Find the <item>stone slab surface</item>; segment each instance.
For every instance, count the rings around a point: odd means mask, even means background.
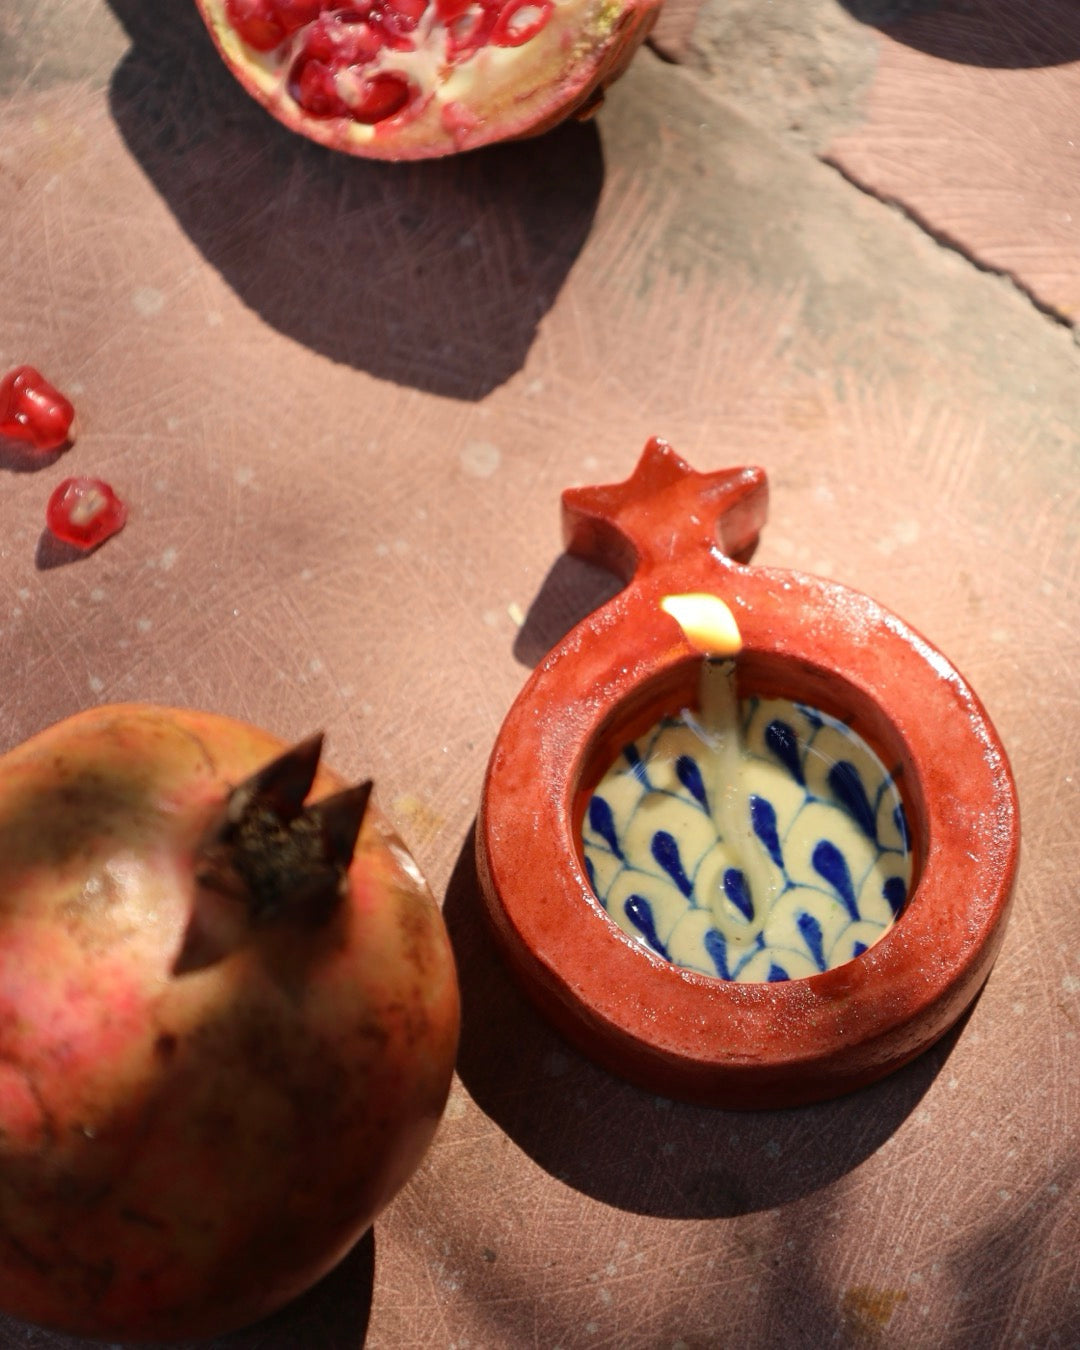
[[[703,8],[679,52],[754,121],[824,158],[864,190],[898,206],[943,243],[955,248],[979,266],[1006,274],[1049,314],[1072,326],[1080,309],[1080,121],[1080,8],[1071,0],[1014,3],[1009,0],[769,0],[716,0]]]
[[[828,158],[859,184],[883,198],[897,202],[937,235],[982,265],[1007,274],[1042,307],[1072,325],[1080,315],[1080,7],[1068,0],[1018,4],[1003,0],[953,1],[885,29],[877,73],[866,104],[864,125],[838,137],[827,150]]]
[[[90,703],[135,698],[218,708],[296,738],[322,725],[337,768],[376,779],[379,796],[443,900],[460,965],[466,1014],[458,1075],[439,1137],[419,1173],[337,1272],[270,1323],[213,1343],[217,1350],[577,1347],[1074,1347],[1079,1341],[1080,914],[1076,911],[1080,447],[1080,351],[1008,280],[985,274],[780,134],[749,121],[716,80],[642,54],[594,123],[444,165],[379,167],[328,155],[277,128],[229,82],[188,9],[109,0],[16,4],[0,28],[0,175],[4,183],[0,361],[35,361],[76,399],[84,431],[74,450],[32,473],[14,454],[0,460],[0,747]],[[886,1082],[845,1100],[797,1112],[736,1114],[678,1106],[627,1087],[571,1052],[526,1005],[494,953],[478,903],[470,835],[487,753],[530,664],[612,588],[608,578],[560,556],[557,495],[567,484],[624,478],[649,434],[664,434],[698,468],[756,461],[770,472],[773,507],[757,560],[831,575],[879,598],[942,647],[978,690],[1010,752],[1021,795],[1025,846],[1015,908],[1000,959],[970,1018],[945,1043]],[[48,491],[73,471],[109,477],[132,507],[125,532],[81,562],[58,558],[41,534]],[[1,1350],[72,1350],[80,1343],[0,1318]]]

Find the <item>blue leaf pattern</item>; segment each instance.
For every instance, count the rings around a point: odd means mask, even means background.
[[[822,928],[818,920],[808,913],[802,911],[798,916],[797,923],[798,929],[813,959],[819,970],[824,970],[826,965],[823,947],[823,933]]]
[[[750,799],[751,823],[755,833],[765,847],[776,866],[782,869],[784,865],[777,827],[777,817],[775,807],[766,799],[754,793]]]
[[[696,760],[691,755],[681,755],[676,762],[676,773],[680,781],[694,799],[704,806],[708,805],[702,774]]]
[[[760,875],[733,864],[730,844],[725,841],[710,796],[717,778],[700,740],[688,735],[693,720],[669,719],[623,750],[621,762],[628,786],[616,805],[598,788],[587,803],[581,832],[586,873],[595,894],[625,930],[659,956],[719,978],[778,982],[800,978],[863,955],[901,912],[908,896],[912,863],[908,825],[897,787],[898,774],[886,771],[854,732],[832,717],[800,704],[749,699],[741,707],[746,755],[779,767],[788,786],[777,799],[753,789],[743,801],[748,835],[775,881],[763,907],[754,892]],[[846,816],[863,839],[858,866],[823,828],[793,875],[787,851],[794,823],[810,809]],[[627,845],[628,831],[648,801],[648,858],[638,857]],[[786,937],[769,937],[771,909],[788,897]],[[666,760],[653,757],[654,746],[666,735],[679,750]],[[666,825],[668,804],[684,814]],[[726,918],[714,906],[723,899]]]
[[[755,916],[753,900],[744,873],[736,868],[729,868],[724,872],[723,885],[725,893],[732,903],[748,922],[753,922]]]
[[[716,928],[711,928],[705,934],[704,943],[706,950],[714,965],[716,974],[722,979],[728,980],[732,978],[732,973],[729,968],[726,942],[722,934]]]
[[[815,846],[812,856],[812,864],[821,877],[832,887],[844,905],[853,921],[857,921],[860,917],[847,862],[843,854],[835,844],[828,840],[823,839]]]
[[[789,773],[796,783],[804,786],[805,780],[796,732],[790,724],[782,720],[776,719],[769,723],[765,730],[764,739],[767,746]]]
[[[871,806],[857,768],[849,761],[842,761],[833,765],[829,771],[828,782],[837,799],[843,804],[868,838],[877,841],[876,814]]]
[[[652,853],[654,858],[675,883],[684,896],[689,898],[693,892],[693,883],[684,871],[680,856],[679,846],[673,835],[663,830],[658,830],[653,834]]]
[[[624,906],[625,913],[644,938],[648,945],[667,960],[669,954],[657,934],[651,905],[645,898],[635,894],[628,898]]]
[[[612,811],[607,801],[597,793],[590,800],[588,812],[590,828],[608,844],[615,856],[621,859],[624,857],[619,841]]]

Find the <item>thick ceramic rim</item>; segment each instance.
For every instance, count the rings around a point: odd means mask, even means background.
[[[702,576],[680,576],[685,590],[708,583],[733,605],[743,635],[742,680],[748,690],[781,671],[783,691],[850,721],[873,746],[904,765],[903,792],[917,854],[918,881],[893,929],[858,959],[809,978],[776,984],[737,984],[679,969],[642,948],[609,919],[592,892],[580,857],[581,794],[629,723],[652,715],[656,688],[676,686],[699,658],[657,604],[672,582],[662,574],[638,580],[575,630],[533,674],[509,713],[490,761],[478,825],[478,869],[485,900],[503,949],[529,993],[570,1040],[607,1067],[653,1092],[735,1107],[790,1105],[838,1095],[893,1071],[941,1037],[972,1002],[996,957],[1016,873],[1019,827],[1015,790],[1003,747],[977,697],[952,665],[916,632],[867,597],[820,579],[712,560],[702,563]]]

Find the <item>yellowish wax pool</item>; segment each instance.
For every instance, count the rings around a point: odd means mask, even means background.
[[[758,982],[804,978],[850,961],[877,942],[895,922],[911,886],[912,858],[905,813],[894,774],[850,727],[825,713],[785,699],[753,697],[736,702],[731,661],[707,661],[703,667],[701,707],[664,720],[623,750],[590,797],[582,827],[584,861],[593,889],[611,918],[630,936],[674,964],[727,980]]]

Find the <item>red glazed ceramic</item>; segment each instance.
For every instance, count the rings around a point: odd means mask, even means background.
[[[656,1093],[731,1109],[797,1105],[836,1096],[883,1077],[931,1046],[962,1016],[985,981],[1000,945],[1018,863],[1019,823],[1015,788],[1003,746],[976,695],[948,660],[910,627],[865,595],[811,575],[747,566],[768,509],[765,474],[752,467],[696,473],[663,441],[653,439],[627,482],[567,491],[562,498],[567,550],[608,567],[626,581],[625,589],[570,632],[535,670],[505,720],[488,766],[477,830],[478,871],[500,946],[524,988],[567,1038],[608,1069]],[[597,897],[586,864],[583,830],[598,823],[590,804],[601,778],[629,743],[697,701],[704,657],[660,601],[690,591],[719,596],[734,614],[743,643],[734,665],[738,698],[758,707],[780,698],[867,743],[900,793],[909,875],[899,912],[876,941],[854,944],[841,963],[798,978],[770,964],[767,978],[724,978],[673,963],[637,911],[629,911],[653,945],[614,921]],[[820,925],[809,919],[810,936],[821,946]]]

